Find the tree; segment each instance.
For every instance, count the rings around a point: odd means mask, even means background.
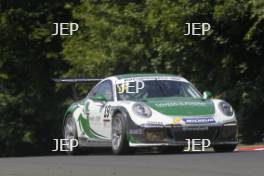
[[[63,115],[62,108],[65,98],[65,92],[60,92],[56,93],[54,84],[51,82],[51,78],[59,76],[64,70],[68,68],[67,64],[61,59],[62,41],[60,37],[52,36],[54,28],[52,23],[59,22],[69,21],[71,17],[70,9],[73,1],[68,0],[56,2],[50,1],[5,1],[1,0],[0,13],[0,73],[0,144],[0,155],[13,155],[38,154],[50,152],[53,143],[52,138],[58,137],[58,122]]]

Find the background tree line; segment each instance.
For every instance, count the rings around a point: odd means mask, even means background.
[[[60,132],[59,128],[63,115],[64,110],[71,101],[69,88],[55,85],[50,79],[56,77],[104,77],[115,74],[138,72],[152,72],[171,73],[184,76],[195,84],[201,91],[210,90],[216,97],[225,99],[233,105],[239,119],[241,143],[253,143],[262,141],[264,130],[264,120],[262,112],[264,108],[264,68],[262,62],[264,54],[264,3],[259,0],[193,0],[88,0],[80,2],[76,0],[51,1],[47,0],[36,1],[32,0],[24,1],[0,0],[0,155],[12,155],[45,154],[49,153],[53,145],[52,138],[57,138]],[[54,31],[54,22],[72,22],[79,23],[79,31],[70,37],[51,36]],[[206,36],[185,36],[186,26],[188,22],[205,22],[210,23],[212,28]],[[88,91],[81,87],[80,91],[83,95]]]

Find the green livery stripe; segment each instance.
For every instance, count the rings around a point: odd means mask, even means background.
[[[102,138],[106,138],[106,137],[99,134],[92,130],[90,126],[89,120],[84,118],[81,113],[78,119],[79,123],[79,124],[84,133],[90,138],[95,138],[93,139]]]
[[[77,103],[73,103],[67,110],[65,114],[65,117],[67,117],[67,115],[74,112],[78,107]]]
[[[90,125],[88,120],[84,119],[80,113],[79,119],[78,117],[79,125],[85,134],[90,138],[97,138],[97,136],[92,133],[90,129]]]
[[[100,138],[106,138],[106,137],[97,133],[90,128],[90,131],[94,134]]]

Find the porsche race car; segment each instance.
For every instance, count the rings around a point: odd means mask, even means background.
[[[159,148],[163,151],[182,151],[187,145],[187,139],[206,139],[210,140],[210,146],[217,152],[233,152],[238,143],[237,134],[237,122],[235,113],[230,104],[223,100],[217,99],[211,99],[210,92],[204,92],[203,95],[188,81],[183,77],[167,74],[158,74],[127,74],[108,77],[102,80],[92,79],[57,79],[56,82],[79,82],[100,81],[92,89],[87,96],[71,105],[68,109],[65,114],[63,125],[63,137],[66,139],[74,139],[78,140],[78,147],[73,148],[68,154],[72,154],[77,153],[82,147],[111,147],[114,154],[125,154],[140,147],[154,147]]]

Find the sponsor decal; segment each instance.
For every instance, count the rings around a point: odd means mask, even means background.
[[[160,108],[166,107],[170,107],[183,106],[207,106],[208,104],[204,102],[169,102],[165,103],[156,103],[155,105]]]
[[[202,124],[211,123],[215,123],[215,120],[212,118],[201,118],[197,117],[199,118],[195,117],[197,118],[183,118],[183,121],[187,124]]]
[[[158,125],[162,125],[164,124],[160,121],[147,121],[146,125],[147,124],[153,124]]]
[[[179,117],[177,117],[173,119],[172,123],[173,125],[178,124],[181,120],[181,118]]]
[[[110,121],[110,115],[112,110],[111,105],[107,105],[105,108],[103,121]]]
[[[185,126],[187,127],[183,127],[182,130],[185,131],[204,131],[208,130],[208,126],[189,126],[191,127]]]
[[[155,128],[155,127],[159,128],[164,126],[162,122],[156,121],[147,121],[147,122],[141,125],[141,127],[151,127]]]

